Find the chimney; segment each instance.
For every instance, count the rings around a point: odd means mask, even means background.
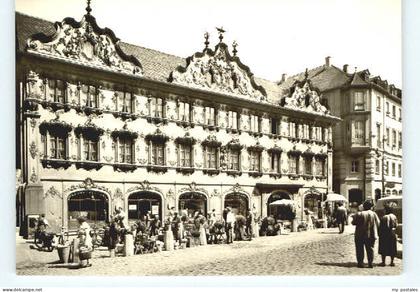
[[[346,73],[348,73],[348,66],[350,65],[346,64],[344,65],[343,66],[343,71]]]
[[[285,73],[283,73],[281,79],[281,83],[285,82],[286,78],[287,78],[287,74]]]
[[[330,61],[331,57],[329,56],[328,55],[325,59],[325,65],[326,67],[330,67]]]

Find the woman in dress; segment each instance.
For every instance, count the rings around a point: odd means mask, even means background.
[[[394,266],[394,258],[397,253],[397,237],[395,233],[396,228],[398,224],[397,217],[393,213],[393,207],[392,203],[385,206],[385,215],[381,218],[379,228],[379,253],[382,257],[382,261],[381,266],[385,266],[385,261],[387,256],[391,256],[391,261],[390,266]]]
[[[79,224],[78,236],[80,241],[79,242],[79,256],[81,252],[81,251],[90,252],[93,250],[92,238],[91,237],[90,233],[91,229],[89,225],[86,221],[86,218],[82,217],[78,217],[77,219]],[[88,258],[85,263],[82,259],[80,262],[80,266],[83,267],[92,266],[89,262],[89,258]]]

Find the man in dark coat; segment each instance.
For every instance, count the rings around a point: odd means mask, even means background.
[[[336,216],[336,221],[339,229],[339,233],[343,233],[344,231],[345,224],[347,223],[347,211],[342,202],[339,202],[337,203],[338,207],[335,214]]]
[[[372,202],[368,200],[363,203],[363,208],[364,210],[357,213],[353,217],[352,224],[356,226],[355,233],[355,237],[356,255],[359,269],[364,267],[364,248],[366,251],[368,262],[368,267],[373,269],[374,247],[375,242],[378,237],[378,233],[379,219],[376,213],[371,210],[373,206]]]
[[[251,209],[248,209],[248,213],[246,219],[246,233],[249,238],[249,240],[251,240],[253,236],[253,229],[254,219],[254,215]]]

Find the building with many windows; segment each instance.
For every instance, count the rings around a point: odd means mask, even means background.
[[[377,199],[384,196],[402,194],[402,91],[378,76],[372,77],[368,70],[349,72],[347,64],[341,69],[330,64],[330,57],[326,57],[325,65],[309,70],[306,74],[321,91],[324,99],[328,102],[332,114],[340,117],[342,121],[333,127],[334,162],[333,167],[333,190],[348,197],[350,202],[360,203],[367,198]],[[284,78],[280,85],[287,91],[290,84],[305,78],[305,72],[288,78]]]
[[[250,70],[238,57],[237,44],[232,44],[232,52],[223,41],[223,30],[219,31],[219,43],[211,49],[206,33],[203,50],[185,59],[120,41],[110,29],[99,27],[89,8],[79,23],[71,17],[55,23],[18,13],[16,15],[17,49],[16,75],[17,133],[17,164],[22,182],[17,195],[17,216],[18,224],[28,214],[45,214],[53,229],[60,226],[73,227],[78,216],[83,215],[91,222],[99,224],[105,221],[117,207],[122,207],[128,215],[128,220],[136,220],[148,212],[164,219],[170,209],[208,212],[214,208],[219,215],[224,207],[229,206],[237,213],[246,214],[250,210],[260,216],[272,214],[287,220],[280,209],[269,204],[280,199],[294,199],[297,218],[303,218],[305,208],[312,209],[318,215],[323,197],[332,187],[332,126],[341,119],[332,115],[320,101],[319,92],[307,77],[290,85],[286,95],[276,83],[254,77]]]

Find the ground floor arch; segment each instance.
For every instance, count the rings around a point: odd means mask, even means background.
[[[322,218],[322,194],[320,193],[311,192],[304,195],[303,203],[304,209],[303,207],[303,211],[308,213],[304,215],[309,215],[309,214],[315,217],[316,218]]]
[[[247,195],[243,193],[235,192],[234,193],[230,193],[225,196],[224,201],[224,208],[230,207],[235,215],[241,215],[245,216],[248,214],[249,204],[249,200]]]
[[[207,196],[199,192],[185,192],[187,193],[183,193],[179,196],[178,203],[178,207],[179,211],[183,211],[187,213],[190,217],[194,216],[195,213],[198,212],[202,213],[205,216],[207,216],[208,209],[207,206]]]
[[[291,205],[285,205],[277,206],[269,205],[272,203],[276,201],[284,199],[288,200],[292,199],[291,195],[287,192],[283,191],[279,191],[277,192],[273,192],[270,196],[267,201],[267,215],[270,216],[270,215],[274,216],[274,218],[281,220],[290,220],[294,219],[295,216],[294,211],[294,207]]]
[[[67,198],[68,229],[74,229],[78,228],[77,217],[85,217],[90,225],[95,225],[100,226],[105,224],[109,218],[110,210],[110,204],[109,199],[107,195],[101,192],[93,190],[82,190],[71,193]]]
[[[159,219],[162,220],[163,214],[163,206],[162,197],[158,193],[147,191],[138,191],[140,192],[135,192],[128,195],[127,202],[127,215],[129,221],[136,221],[141,220],[143,216],[147,216],[152,217],[159,216]]]

